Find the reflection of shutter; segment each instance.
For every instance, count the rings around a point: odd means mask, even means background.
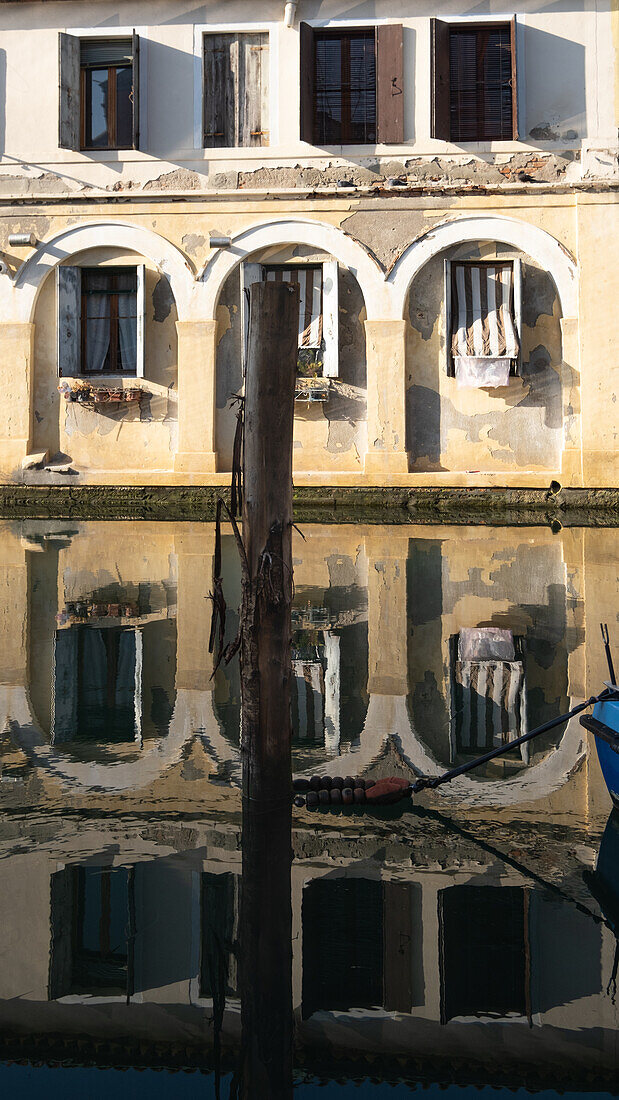
[[[379,143],[402,143],[404,139],[404,94],[402,32],[402,24],[386,24],[377,26],[376,35],[377,63],[376,77],[377,81],[377,139]]]
[[[77,37],[60,32],[59,37],[59,147],[78,151],[80,147],[80,41]]]
[[[72,973],[72,936],[74,920],[74,868],[66,868],[51,875],[50,886],[50,923],[51,935],[48,992],[48,1000],[55,1000],[70,993]]]
[[[449,25],[439,19],[431,18],[432,102],[431,137],[446,141],[450,141],[450,83],[449,74],[450,64],[449,41]]]
[[[314,125],[315,105],[314,82],[314,34],[312,26],[302,21],[299,28],[300,52],[300,140],[314,144]]]
[[[80,375],[81,362],[81,269],[76,267],[57,266],[56,270],[57,288],[57,345],[58,373],[60,377]]]
[[[410,1013],[413,1002],[412,980],[413,932],[413,884],[389,881],[383,883],[384,897],[384,1010]]]
[[[139,94],[140,66],[139,62],[140,40],[139,35],[134,32],[132,38],[132,92],[133,114],[132,124],[133,128],[132,144],[134,149],[140,149],[140,117]]]
[[[73,740],[77,734],[78,680],[78,629],[73,627],[56,632],[54,644],[54,678],[53,687],[51,736],[52,744]]]
[[[145,310],[146,306],[145,297],[145,286],[146,282],[145,271],[145,265],[138,265],[136,271],[137,276],[136,285],[136,309],[137,313],[136,324],[136,373],[138,377],[143,377],[145,369]]]
[[[245,376],[249,343],[250,303],[249,297],[250,287],[253,283],[261,282],[263,278],[263,270],[262,265],[254,263],[242,263],[240,267],[241,277],[241,315],[242,337],[242,362],[243,376]]]
[[[338,265],[337,260],[331,260],[323,263],[323,292],[322,296],[323,308],[323,339],[324,343],[323,366],[323,376],[337,378],[339,373],[339,324]]]

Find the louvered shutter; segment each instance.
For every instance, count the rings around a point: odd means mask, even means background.
[[[140,101],[139,94],[140,72],[140,39],[138,34],[134,31],[132,37],[132,104],[133,108],[132,129],[132,144],[134,149],[140,149]]]
[[[376,70],[377,82],[377,139],[379,143],[401,144],[404,140],[404,87],[403,64],[403,29],[401,24],[378,25],[376,34],[377,66]]]
[[[432,99],[431,137],[446,141],[450,141],[450,67],[449,24],[432,17],[431,22]]]
[[[75,36],[60,32],[59,37],[59,147],[78,151],[80,147],[80,40]]]
[[[81,269],[77,267],[60,266],[56,267],[57,298],[57,360],[59,377],[78,376],[81,371]]]
[[[299,28],[300,50],[300,140],[313,144],[314,138],[315,94],[314,65],[314,29],[308,24],[302,21]]]

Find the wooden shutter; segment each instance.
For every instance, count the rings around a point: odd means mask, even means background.
[[[394,1011],[409,1014],[413,1003],[412,978],[413,922],[412,902],[413,898],[413,884],[387,881],[383,884],[384,898],[384,1007],[386,1011]]]
[[[432,85],[431,89],[432,101],[431,137],[446,141],[450,141],[450,82],[449,77],[450,61],[449,38],[449,25],[439,19],[431,18],[431,43]]]
[[[455,370],[451,350],[452,318],[452,283],[451,260],[444,260],[444,286],[443,297],[445,314],[444,321],[445,357],[446,374],[450,377],[455,377]]]
[[[55,1000],[71,993],[72,965],[72,943],[74,919],[74,868],[70,867],[59,871],[51,876],[50,885],[50,923],[51,935],[48,986],[48,1000]]]
[[[516,36],[517,30],[515,14],[510,21],[510,40],[511,62],[512,109],[512,116],[513,140],[519,140],[518,100],[517,87],[517,57]]]
[[[323,325],[323,338],[324,342],[323,361],[323,377],[330,377],[337,378],[339,374],[339,314],[338,265],[337,260],[331,260],[323,263],[322,279]]]
[[[76,267],[58,266],[56,270],[57,292],[57,357],[59,377],[76,376],[81,373],[81,269]]]
[[[54,640],[54,690],[52,700],[51,739],[52,745],[74,740],[78,731],[78,671],[79,627],[73,626],[56,632]]]
[[[269,37],[267,33],[238,34],[238,48],[235,87],[237,114],[237,127],[236,146],[255,146],[268,145],[269,141],[268,127],[269,63]]]
[[[234,83],[231,55],[234,36],[229,34],[206,34],[204,40],[204,146],[208,148],[223,147],[232,147],[235,142]]]
[[[132,37],[132,72],[133,132],[132,144],[134,149],[140,149],[140,108],[139,93],[140,71],[140,39],[138,34],[134,31]]]
[[[377,139],[379,143],[401,144],[404,140],[404,88],[403,65],[403,27],[399,24],[378,25],[376,35],[377,65]]]
[[[249,339],[250,302],[249,298],[250,286],[254,283],[263,281],[263,266],[256,263],[241,263],[240,268],[240,275],[241,283],[240,288],[241,310],[242,350],[242,365],[243,377],[245,377]]]
[[[72,150],[80,150],[80,40],[75,36],[60,32],[59,37],[59,147]]]
[[[146,308],[145,291],[146,280],[145,271],[145,265],[137,265],[136,272],[136,373],[137,377],[144,377],[145,359],[145,312]]]
[[[314,144],[315,90],[314,33],[313,27],[302,21],[299,28],[300,50],[300,140]]]
[[[520,258],[514,258],[513,263],[513,307],[515,326],[518,339],[518,356],[515,364],[514,373],[521,376],[522,368],[522,266]]]

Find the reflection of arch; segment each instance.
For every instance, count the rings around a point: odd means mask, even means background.
[[[175,299],[180,320],[199,319],[198,303],[200,296],[200,288],[186,258],[174,245],[159,235],[142,227],[120,222],[97,222],[70,227],[40,245],[19,270],[12,285],[8,289],[8,298],[0,306],[5,320],[15,320],[24,323],[32,322],[38,292],[45,278],[54,268],[83,251],[94,248],[116,248],[134,252],[148,259],[167,276]]]
[[[410,286],[422,267],[433,257],[450,247],[470,242],[495,241],[509,245],[532,257],[548,272],[554,281],[560,299],[563,317],[576,317],[578,312],[577,299],[577,264],[564,247],[545,230],[522,221],[495,215],[458,218],[434,227],[422,237],[411,244],[400,257],[387,278],[392,292],[393,316],[404,317]]]
[[[218,250],[200,275],[205,287],[205,316],[214,318],[220,293],[227,278],[240,263],[257,251],[279,245],[297,244],[308,245],[333,256],[349,269],[359,283],[365,302],[368,318],[378,318],[389,315],[388,290],[383,274],[379,266],[361,244],[338,228],[321,222],[303,219],[288,219],[280,221],[264,222],[245,229],[235,236],[227,248]]]
[[[466,800],[467,805],[510,805],[540,798],[560,788],[586,756],[586,748],[577,719],[571,719],[558,745],[539,762],[508,780],[479,780],[464,776],[439,789],[442,794]],[[356,775],[369,768],[380,756],[388,740],[393,739],[398,754],[404,762],[421,774],[435,776],[446,770],[423,745],[412,725],[408,712],[406,696],[383,696],[371,695],[365,725],[358,748],[334,759],[332,767],[326,762],[318,768],[307,769],[306,776],[316,771],[323,774]],[[574,706],[579,700],[572,699],[569,706]]]

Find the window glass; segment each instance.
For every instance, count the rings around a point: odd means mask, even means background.
[[[137,274],[134,268],[108,269],[82,269],[82,371],[87,374],[108,373],[136,374],[137,366]]]
[[[374,30],[369,29],[343,33],[319,32],[315,33],[315,143],[325,145],[374,143],[377,139],[376,80],[376,55]]]
[[[133,118],[133,64],[131,39],[112,40],[83,40],[80,47],[82,78],[82,149],[130,148],[132,144]]]

